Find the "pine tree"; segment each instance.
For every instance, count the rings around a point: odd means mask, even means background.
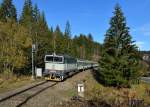
[[[87,50],[87,55],[88,59],[92,59],[92,58],[94,54],[94,50],[93,39],[92,34],[89,33],[87,36],[87,43],[88,41]]]
[[[25,0],[22,12],[19,20],[19,24],[28,29],[28,33],[30,34],[32,42],[32,44],[35,44],[35,40],[38,39],[34,37],[37,36],[35,34],[35,29],[32,29],[36,26],[35,25],[33,14],[33,9],[31,0]],[[30,47],[27,51],[28,57],[29,55],[27,67],[26,69],[28,70],[31,70],[31,61],[32,63],[31,58],[31,50]]]
[[[31,0],[25,0],[25,2],[23,8],[22,14],[19,21],[20,23],[21,24],[26,27],[30,29],[31,30],[32,29],[32,25],[34,21],[33,13],[33,9]]]
[[[93,37],[92,34],[89,33],[88,35],[88,39],[92,41],[93,41]]]
[[[40,11],[36,3],[33,9],[33,18],[35,23],[38,23],[40,18]]]
[[[69,37],[70,39],[71,37],[71,26],[68,20],[66,23],[65,31],[64,35]]]
[[[37,15],[39,14],[36,15],[37,19],[36,18],[37,22],[36,21],[35,26],[37,23],[36,31],[35,31],[36,33],[33,40],[34,40],[34,41],[37,45],[38,46],[37,57],[37,66],[40,67],[44,67],[44,63],[43,60],[45,59],[43,59],[45,55],[47,52],[51,52],[52,50],[52,44],[50,40],[52,40],[52,34],[48,27],[45,16],[44,12],[40,13],[40,16]],[[37,13],[39,12],[37,11],[38,9],[36,6],[34,10],[36,14]]]
[[[71,26],[69,22],[70,21],[67,21],[64,34],[64,52],[71,55],[72,54],[72,50],[71,39]]]
[[[64,54],[64,45],[63,40],[64,42],[63,33],[61,31],[59,26],[57,25],[55,30],[54,33],[53,38],[54,46],[54,50],[56,53],[60,53]]]
[[[104,42],[104,46],[105,52],[104,52],[100,61],[100,75],[101,80],[105,85],[122,86],[128,86],[130,85],[130,81],[134,79],[137,79],[138,72],[137,67],[138,69],[138,64],[139,60],[138,55],[137,48],[133,43],[131,35],[129,33],[129,27],[127,27],[125,18],[121,9],[119,5],[117,4],[115,8],[114,15],[111,19],[110,22],[110,27],[106,33]]]
[[[45,16],[45,13],[43,11],[40,15],[39,24],[41,29],[48,31],[47,30],[49,29],[47,23]],[[44,34],[44,31],[43,32]]]
[[[17,19],[17,16],[16,9],[12,2],[12,0],[3,0],[3,1],[0,7],[0,21],[6,22],[9,21],[15,21],[16,23]]]

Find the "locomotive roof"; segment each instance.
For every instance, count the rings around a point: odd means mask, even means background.
[[[68,58],[74,58],[69,55],[65,54],[57,54],[53,53],[55,54],[47,54],[44,56],[49,56],[47,55],[54,56],[52,55],[57,56],[62,56]]]

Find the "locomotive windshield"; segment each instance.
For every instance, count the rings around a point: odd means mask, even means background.
[[[62,57],[54,57],[54,62],[62,62]]]
[[[45,61],[48,62],[63,62],[63,57],[57,56],[46,56],[46,57]]]
[[[53,62],[53,56],[46,56],[46,61],[51,62]]]

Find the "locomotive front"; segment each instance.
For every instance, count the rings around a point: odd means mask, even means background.
[[[45,55],[45,68],[44,75],[46,79],[46,80],[50,80],[61,81],[64,79],[64,57],[62,56],[57,55],[53,54],[51,55]]]

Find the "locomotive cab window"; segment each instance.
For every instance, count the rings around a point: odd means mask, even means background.
[[[53,62],[53,56],[46,56],[46,59],[45,60],[49,62]]]
[[[63,61],[62,57],[54,57],[54,62],[63,62]]]
[[[46,56],[45,59],[46,62],[51,62],[62,63],[63,61],[63,57],[57,56]]]

